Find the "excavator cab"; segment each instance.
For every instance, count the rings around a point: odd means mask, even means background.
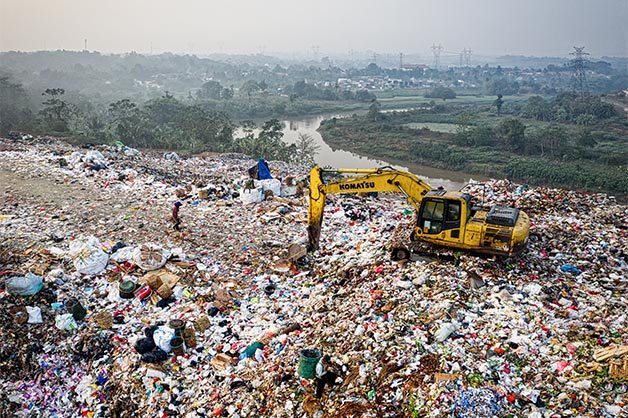
[[[463,236],[461,233],[470,215],[471,200],[471,196],[465,193],[449,192],[439,190],[428,192],[422,200],[418,211],[417,224],[411,239],[415,240],[419,237],[437,239],[445,239],[449,242],[460,242]]]
[[[461,197],[443,197],[447,192],[434,193],[430,191],[422,200],[417,219],[417,228],[421,234],[432,235],[442,234],[444,232],[451,238],[456,239],[460,237],[460,231],[463,214],[463,209],[469,207],[470,199],[470,195],[464,195]],[[466,216],[470,211],[465,211]],[[465,202],[460,202],[462,198]]]

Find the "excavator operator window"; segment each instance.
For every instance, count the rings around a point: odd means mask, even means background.
[[[455,201],[449,201],[448,203],[447,214],[447,222],[455,222],[460,220],[460,203]]]
[[[460,227],[460,212],[461,206],[459,201],[453,201],[451,200],[447,202],[447,216],[446,216],[444,229],[448,230],[451,229],[455,229]]]
[[[427,200],[424,205],[421,213],[420,226],[424,233],[431,234],[436,234],[441,232],[443,226],[443,222],[445,211],[445,202],[440,200]]]

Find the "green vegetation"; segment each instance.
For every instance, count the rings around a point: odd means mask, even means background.
[[[224,112],[214,110],[203,105],[183,102],[168,93],[140,104],[126,98],[110,103],[106,109],[96,109],[82,110],[65,99],[65,90],[60,88],[46,89],[43,94],[44,101],[38,115],[32,114],[26,109],[22,109],[18,106],[27,102],[26,93],[18,84],[11,83],[6,77],[0,80],[0,91],[12,93],[16,100],[12,102],[3,102],[0,108],[0,118],[3,130],[22,129],[65,137],[74,142],[122,143],[134,147],[194,152],[211,151],[245,153],[255,158],[260,158],[310,163],[316,150],[311,138],[302,137],[298,144],[288,146],[282,140],[282,124],[275,118],[264,123],[259,134],[254,136],[255,123],[244,122],[244,136],[234,138],[234,124]],[[222,95],[225,89],[213,83],[205,85],[201,94]]]
[[[456,95],[455,91],[450,88],[445,87],[441,86],[437,86],[430,91],[425,94],[425,98],[438,98],[444,101],[448,99],[455,99]]]
[[[495,98],[479,103],[473,101],[439,104],[432,102],[430,106],[404,112],[383,113],[373,108],[369,115],[323,121],[321,128],[322,136],[331,146],[384,159],[391,159],[430,165],[442,168],[510,179],[537,184],[611,192],[623,197],[628,196],[628,125],[625,118],[615,106],[609,104],[613,97],[579,96],[569,93],[562,93],[553,98],[542,98],[538,96],[513,98],[509,96],[499,97],[502,116],[497,116],[494,112],[497,105]]]
[[[625,193],[628,119],[621,112],[628,106],[625,95],[608,93],[624,89],[628,81],[626,60],[587,62],[589,94],[577,95],[568,92],[573,80],[567,61],[555,61],[544,68],[461,67],[441,71],[425,68],[383,68],[371,63],[362,68],[341,68],[328,61],[322,63],[285,61],[267,56],[223,57],[223,61],[186,55],[165,54],[146,56],[134,53],[105,55],[96,52],[48,51],[31,53],[1,52],[0,62],[0,136],[13,131],[61,136],[83,142],[123,142],[131,146],[194,151],[237,151],[270,158],[307,160],[312,139],[305,138],[289,147],[281,141],[278,118],[335,112],[367,114],[323,124],[322,132],[332,145],[378,157],[431,164],[449,169],[496,176],[507,176],[526,181]],[[243,137],[234,138],[238,120],[267,119],[259,134],[246,124]],[[405,113],[394,109],[415,109]]]
[[[458,125],[450,123],[434,123],[426,122],[420,123],[417,122],[413,123],[407,123],[402,125],[411,129],[425,129],[437,132],[441,132],[452,133],[456,132],[458,128]]]

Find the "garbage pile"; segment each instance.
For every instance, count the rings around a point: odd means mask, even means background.
[[[519,257],[503,259],[442,250],[443,257],[412,262],[392,262],[385,245],[397,230],[413,223],[412,208],[397,195],[328,197],[318,253],[305,254],[307,206],[300,180],[307,177],[307,168],[269,162],[273,180],[252,178],[248,170],[258,162],[236,155],[206,155],[191,157],[102,146],[84,150],[55,140],[4,142],[0,152],[0,243],[0,411],[8,416],[303,417],[531,417],[586,416],[619,417],[625,414],[628,379],[627,207],[605,195],[520,186],[503,180],[470,186],[469,193],[488,203],[514,204],[531,215],[532,231],[528,250]],[[173,230],[169,217],[175,202],[180,201],[181,231]],[[260,189],[254,200],[241,196]]]

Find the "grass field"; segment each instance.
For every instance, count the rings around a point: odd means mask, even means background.
[[[436,123],[426,122],[424,123],[407,123],[402,126],[404,126],[413,129],[422,129],[426,128],[432,131],[450,133],[455,133],[457,125],[449,123]]]

